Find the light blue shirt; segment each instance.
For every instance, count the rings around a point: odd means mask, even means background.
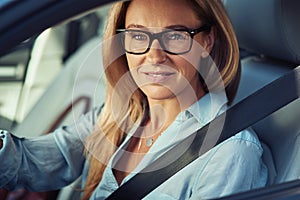
[[[83,141],[91,132],[100,110],[96,109],[80,119],[75,125],[61,128],[57,130],[52,134],[34,139],[19,139],[4,131],[4,145],[0,152],[0,158],[5,164],[0,165],[0,185],[9,188],[22,187],[24,186],[32,190],[50,190],[60,188],[74,180],[82,174],[84,183],[88,169],[83,154],[84,146]],[[267,169],[262,160],[263,149],[254,131],[249,128],[228,139],[201,156],[162,184],[146,196],[144,199],[207,199],[226,195],[265,186],[267,179]],[[175,145],[198,129],[205,125],[223,111],[227,108],[221,94],[211,94],[203,97],[189,108],[179,114],[174,122],[163,133],[151,147],[135,170],[124,179],[121,184],[127,181],[146,166],[158,158]],[[122,149],[126,149],[127,143],[136,130],[133,128],[111,159],[104,173],[101,181],[90,199],[104,199],[119,187],[112,171],[113,165],[122,154]],[[207,134],[217,134],[212,132]]]

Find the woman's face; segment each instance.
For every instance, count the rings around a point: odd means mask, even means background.
[[[188,95],[195,95],[199,99],[204,93],[200,81],[197,69],[201,59],[201,55],[206,55],[212,48],[214,40],[213,34],[208,34],[200,33],[195,35],[191,51],[182,55],[177,55],[169,54],[163,50],[158,40],[154,39],[149,51],[141,55],[137,55],[126,53],[128,63],[131,74],[138,86],[145,94],[149,100],[163,100],[181,97],[188,97]],[[156,33],[171,29],[185,28],[190,29],[197,29],[203,25],[190,6],[185,0],[132,0],[129,6],[126,14],[125,29],[136,29]],[[196,46],[195,42],[199,43],[207,52],[203,54]],[[192,90],[193,94],[190,93]]]

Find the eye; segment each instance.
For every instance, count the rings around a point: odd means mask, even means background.
[[[130,38],[134,40],[141,41],[143,41],[148,40],[148,36],[144,33],[138,32],[130,32]]]
[[[170,32],[166,33],[165,38],[169,40],[186,40],[188,39],[188,35],[182,32],[176,31],[174,32]]]

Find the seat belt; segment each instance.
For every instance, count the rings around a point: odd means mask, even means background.
[[[180,170],[216,145],[243,130],[295,100],[299,98],[300,90],[300,66],[291,71],[265,86],[233,106],[187,138],[171,149],[122,185],[106,199],[111,200],[128,199],[135,200],[140,200],[157,187]],[[163,165],[169,161],[175,161],[166,166]],[[222,133],[214,135],[215,132]],[[177,155],[181,155],[179,159]],[[209,135],[207,133],[209,129]]]

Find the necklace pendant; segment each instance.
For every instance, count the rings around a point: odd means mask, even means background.
[[[152,146],[153,142],[153,140],[154,139],[150,138],[146,140],[146,146],[148,147]]]

